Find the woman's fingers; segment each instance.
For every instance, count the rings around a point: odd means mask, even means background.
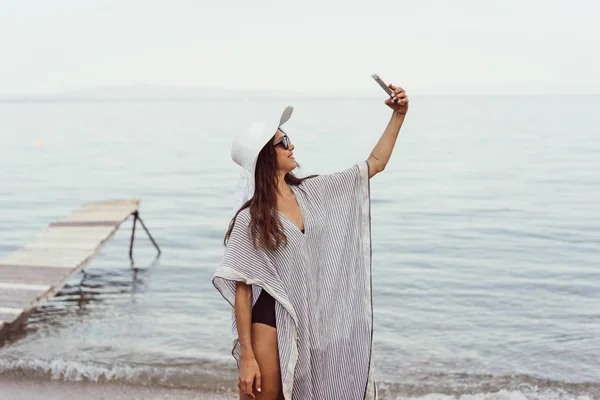
[[[405,102],[407,98],[406,93],[403,91],[405,90],[399,90],[398,93],[397,91],[393,97],[393,101],[396,102]]]
[[[261,392],[261,377],[260,373],[256,375],[255,382],[255,387],[257,391],[257,392]]]
[[[255,398],[255,396],[252,389],[253,383],[252,381],[249,381],[245,384],[246,394],[247,395],[252,398]]]
[[[400,87],[397,87],[391,84],[387,85],[392,91],[392,92],[389,98],[385,100],[385,104],[394,110],[397,110],[402,112],[404,115],[408,106],[409,100],[404,89]]]
[[[240,391],[244,394],[252,398],[255,398],[255,395],[253,394],[252,387],[253,382],[249,380],[247,381],[240,379],[238,379],[238,383],[237,385]]]

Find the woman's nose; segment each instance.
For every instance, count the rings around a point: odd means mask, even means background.
[[[290,144],[289,149],[291,151],[293,151],[295,149],[295,145],[294,144]]]

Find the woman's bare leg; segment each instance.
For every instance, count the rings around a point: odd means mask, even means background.
[[[257,400],[277,400],[282,399],[281,379],[277,339],[277,329],[262,323],[253,323],[251,328],[252,346],[253,352],[260,369],[262,384],[261,392],[256,392],[255,387],[253,390]],[[252,398],[240,393],[240,400],[248,400]]]

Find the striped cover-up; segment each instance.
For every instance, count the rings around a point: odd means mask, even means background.
[[[306,179],[300,186],[291,186],[301,210],[305,227],[305,234],[288,218],[279,213],[289,243],[274,252],[254,249],[249,228],[250,216],[248,208],[240,212],[226,248],[222,261],[213,278],[213,283],[230,305],[234,306],[236,280],[253,285],[253,306],[262,290],[266,290],[276,301],[275,309],[283,393],[286,400],[376,399],[377,395],[373,379],[372,328],[370,200],[368,163],[362,162],[345,171]],[[233,356],[239,364],[239,342],[236,337],[233,344]],[[234,334],[238,336],[234,321]]]

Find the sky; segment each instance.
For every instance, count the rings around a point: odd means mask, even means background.
[[[600,3],[590,0],[453,0],[374,1],[360,0],[330,1],[325,0],[279,1],[257,0],[102,0],[0,0],[0,93],[17,95],[60,92],[99,87],[126,85],[153,85],[201,88],[206,87],[251,90],[278,90],[327,95],[376,94],[379,89],[369,75],[377,72],[387,81],[403,87],[412,94],[600,94],[600,23]]]

